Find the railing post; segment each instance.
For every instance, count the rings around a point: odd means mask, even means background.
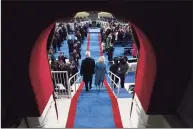
[[[114,89],[113,87],[112,89],[112,79],[111,81],[112,77],[112,73],[110,72],[109,71],[110,77],[110,85],[111,89],[115,90]]]
[[[119,77],[119,84],[117,96],[118,98],[119,94],[121,85],[121,79]]]
[[[76,79],[78,79],[78,74],[76,74],[74,79],[75,85],[74,83],[75,87],[75,91],[77,91],[76,86],[77,86],[77,82]]]
[[[114,82],[116,87],[116,85],[115,77],[116,77],[114,74],[113,79]],[[115,88],[113,85],[113,92]]]
[[[69,99],[71,99],[71,89],[70,82],[68,80],[69,80],[68,76],[68,72],[66,72],[67,74],[67,79],[68,92]]]

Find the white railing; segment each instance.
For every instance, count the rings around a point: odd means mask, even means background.
[[[119,77],[115,74],[110,71],[108,71],[108,77],[110,80],[110,87],[116,97],[118,98],[121,85],[121,81],[120,77]],[[114,86],[118,87],[117,88],[117,95],[114,90],[114,88],[115,90]]]
[[[70,98],[71,91],[71,87],[69,86],[68,79],[69,78],[68,73],[67,71],[51,71],[52,77],[54,88],[55,97],[58,98],[62,98],[66,97]]]
[[[77,83],[79,85],[80,84],[82,80],[81,81],[82,78],[80,74],[80,72],[78,72],[75,74],[71,77],[70,77],[68,81],[69,87],[72,87],[74,84],[75,92],[76,94],[77,88]],[[71,92],[70,91],[69,97],[72,98]]]

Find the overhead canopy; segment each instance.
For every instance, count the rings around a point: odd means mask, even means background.
[[[114,16],[110,13],[106,12],[99,12],[98,15],[98,17],[112,17]]]
[[[73,17],[75,18],[80,17],[88,17],[89,15],[89,13],[85,12],[80,12],[76,13],[77,14]]]

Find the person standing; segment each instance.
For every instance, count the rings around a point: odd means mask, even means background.
[[[53,49],[55,54],[57,51],[57,39],[55,35],[54,35],[52,43]]]
[[[71,52],[72,54],[73,50],[73,45],[74,41],[72,40],[71,36],[69,36],[67,41],[69,50],[69,56]]]
[[[105,60],[104,56],[100,56],[99,59],[100,60],[96,63],[95,68],[95,84],[97,88],[98,86],[100,92],[100,88],[103,83],[105,74],[107,73],[106,66],[105,62],[104,64]]]
[[[110,70],[110,72],[114,73],[112,75],[111,77],[112,80],[114,80],[117,85],[118,80],[117,77],[114,76],[117,75],[118,72],[119,64],[118,64],[118,58],[114,58],[113,64],[111,65],[109,70]],[[116,85],[115,84],[113,84],[113,81],[112,83],[115,89],[116,88]],[[114,74],[116,74],[114,75]],[[115,80],[114,79],[115,79]]]
[[[124,88],[125,78],[127,72],[129,67],[128,68],[127,59],[125,56],[121,58],[123,59],[120,60],[120,63],[118,69],[118,73],[117,73],[121,80],[121,88]]]
[[[113,61],[113,56],[114,48],[112,44],[111,44],[107,52],[109,64],[110,63]]]
[[[135,58],[137,57],[137,48],[136,43],[133,43],[132,55],[134,59]]]
[[[94,58],[93,60],[90,56],[90,52],[88,51],[86,51],[85,56],[86,54],[86,58],[83,60],[82,60],[80,72],[80,75],[83,76],[83,80],[85,83],[86,91],[88,91],[90,89],[92,88],[92,77],[94,73],[95,67],[95,63]],[[89,89],[88,88],[88,82],[89,84]]]

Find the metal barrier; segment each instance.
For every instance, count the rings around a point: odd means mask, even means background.
[[[110,71],[108,71],[108,76],[110,80],[110,87],[117,98],[118,98],[121,85],[121,79],[115,74]],[[114,86],[116,86],[118,88],[117,93],[117,95],[114,91]]]
[[[72,87],[74,84],[75,90],[76,93],[77,89],[77,84],[80,84],[82,80],[80,79],[82,78],[80,74],[80,72],[78,72],[75,74],[71,77],[70,77],[68,81],[69,87]],[[70,91],[69,97],[72,98],[71,93]]]
[[[67,98],[66,97],[70,98],[71,92],[71,87],[69,85],[68,80],[69,76],[68,78],[68,72],[66,71],[51,71],[54,88],[54,91],[56,98],[65,98],[63,97]]]

